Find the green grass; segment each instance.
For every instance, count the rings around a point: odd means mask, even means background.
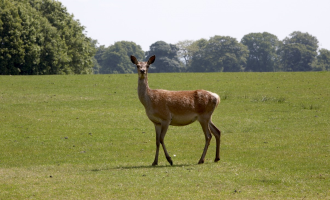
[[[197,165],[204,146],[204,136],[198,123],[183,127],[170,127],[165,138],[167,148],[174,162],[174,167],[168,164],[161,149],[158,167],[152,167],[155,151],[155,135],[153,126],[146,116],[144,109],[137,96],[137,75],[33,76],[0,76],[0,199],[202,199],[330,199],[330,73],[326,72],[306,73],[269,73],[149,74],[149,87],[173,90],[205,89],[220,94],[221,102],[213,116],[213,122],[222,131],[221,144],[221,162],[213,163],[215,155],[215,141],[213,137],[207,154],[205,164]]]

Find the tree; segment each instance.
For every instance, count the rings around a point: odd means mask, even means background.
[[[144,60],[144,53],[139,45],[137,45],[133,42],[123,41],[119,41],[121,42],[116,42],[115,44],[108,47],[109,48],[104,48],[104,46],[99,47],[95,57],[100,65],[101,65],[100,72],[101,73],[105,74],[114,73],[132,73],[137,72],[135,68],[131,63],[129,55],[133,55],[136,57],[140,60]]]
[[[241,39],[241,43],[247,46],[249,51],[249,55],[245,67],[245,71],[264,72],[277,71],[277,66],[278,56],[276,51],[279,47],[279,41],[276,35],[265,32],[261,33],[251,33],[246,35]]]
[[[192,44],[196,47],[193,48],[198,49],[193,55],[190,68],[187,70],[193,72],[238,72],[244,70],[243,66],[245,65],[248,54],[248,50],[246,46],[240,43],[238,43],[236,39],[228,36],[213,36],[208,41],[204,39],[199,40]]]
[[[206,51],[206,47],[208,43],[208,40],[204,39],[200,39],[192,43],[189,47],[189,49],[193,49],[192,53],[190,50],[190,54],[191,56],[189,66],[188,65],[187,71],[192,72],[203,72],[207,71],[208,66],[211,66],[211,64],[210,60],[205,57],[209,56],[205,53]]]
[[[19,15],[18,10],[13,3],[13,2],[5,0],[0,5],[0,75],[9,74],[19,74],[19,65],[24,62],[24,58],[25,54],[24,49],[19,47],[22,47],[24,42],[20,36],[24,29],[22,26],[22,21]]]
[[[79,20],[74,20],[73,18],[74,16],[69,14],[64,6],[60,2],[51,0],[30,0],[31,6],[36,9],[49,21],[52,26],[56,28],[57,32],[61,39],[55,41],[58,43],[61,42],[65,42],[64,48],[59,49],[62,54],[58,62],[64,64],[70,73],[80,74],[81,73],[90,73],[92,72],[91,68],[93,67],[93,57],[95,53],[95,47],[93,47],[91,38],[86,37],[84,33],[85,27],[80,24]],[[64,50],[66,46],[67,50]]]
[[[319,54],[318,54],[316,59],[314,63],[312,64],[313,70],[318,71],[330,71],[330,51],[326,49],[322,48],[324,49],[319,50]]]
[[[157,41],[150,46],[150,50],[145,53],[146,57],[147,58],[148,58],[153,55],[156,55],[156,62],[151,66],[150,67],[149,72],[179,72],[184,71],[184,70],[177,55],[179,49],[176,45],[170,44],[165,43],[167,42],[161,41]]]
[[[93,58],[92,57],[93,61],[93,74],[99,74],[100,72],[101,65],[99,63],[97,59],[97,58],[101,57],[103,52],[101,51],[104,49],[104,45],[103,45],[99,47],[97,46],[98,42],[97,40],[92,40],[92,45],[96,50],[96,52]]]
[[[179,49],[177,54],[178,54],[179,61],[180,59],[184,64],[187,69],[190,65],[190,64],[192,57],[193,53],[197,51],[197,49],[193,47],[195,47],[195,45],[191,45],[195,42],[192,40],[185,40],[183,41],[179,41],[176,45],[178,48]]]
[[[77,74],[84,73],[91,73],[93,65],[93,57],[95,50],[90,39],[83,34],[84,27],[80,25],[79,21],[75,21],[72,15],[69,14],[59,1],[47,0],[26,0],[22,1],[18,0],[2,0],[0,7],[0,43],[1,47],[0,54],[0,74],[68,74],[73,73]]]
[[[310,71],[312,68],[312,64],[316,57],[317,53],[318,46],[318,42],[317,38],[307,33],[304,33],[297,31],[290,34],[290,37],[285,38],[280,46],[279,51],[281,67],[282,67],[284,71]]]

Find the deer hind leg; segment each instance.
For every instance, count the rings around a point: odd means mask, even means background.
[[[209,127],[214,136],[215,136],[216,140],[216,156],[214,162],[216,162],[220,160],[220,142],[221,132],[212,122],[211,120],[209,123]]]
[[[205,163],[204,162],[205,158],[208,148],[209,145],[212,137],[211,132],[209,127],[209,123],[208,120],[201,120],[199,121],[202,127],[205,137],[205,146],[203,152],[203,153],[198,163],[199,164]]]
[[[166,158],[171,165],[173,165],[173,163],[170,156],[169,155],[166,148],[164,141],[165,136],[170,122],[164,122],[161,124],[155,124],[156,134],[156,152],[155,159],[153,163],[153,165],[157,165],[158,163],[159,148],[160,144],[162,145]]]

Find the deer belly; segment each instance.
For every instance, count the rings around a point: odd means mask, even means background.
[[[147,108],[146,111],[147,115],[150,120],[151,121],[156,124],[160,124],[165,121],[170,121],[170,125],[177,126],[182,126],[190,124],[196,121],[198,117],[198,115],[197,114],[192,112],[188,113],[181,114],[170,112],[164,112],[166,113],[158,112],[148,112]]]
[[[190,124],[196,121],[198,116],[195,114],[188,114],[184,115],[172,115],[171,121],[170,125],[177,126],[182,126]]]

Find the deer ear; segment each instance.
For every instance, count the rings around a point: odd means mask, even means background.
[[[152,64],[153,63],[154,63],[156,57],[154,56],[156,55],[154,55],[150,57],[148,61],[148,65]]]
[[[138,64],[138,62],[135,56],[131,55],[130,58],[131,58],[131,62],[136,65]]]

